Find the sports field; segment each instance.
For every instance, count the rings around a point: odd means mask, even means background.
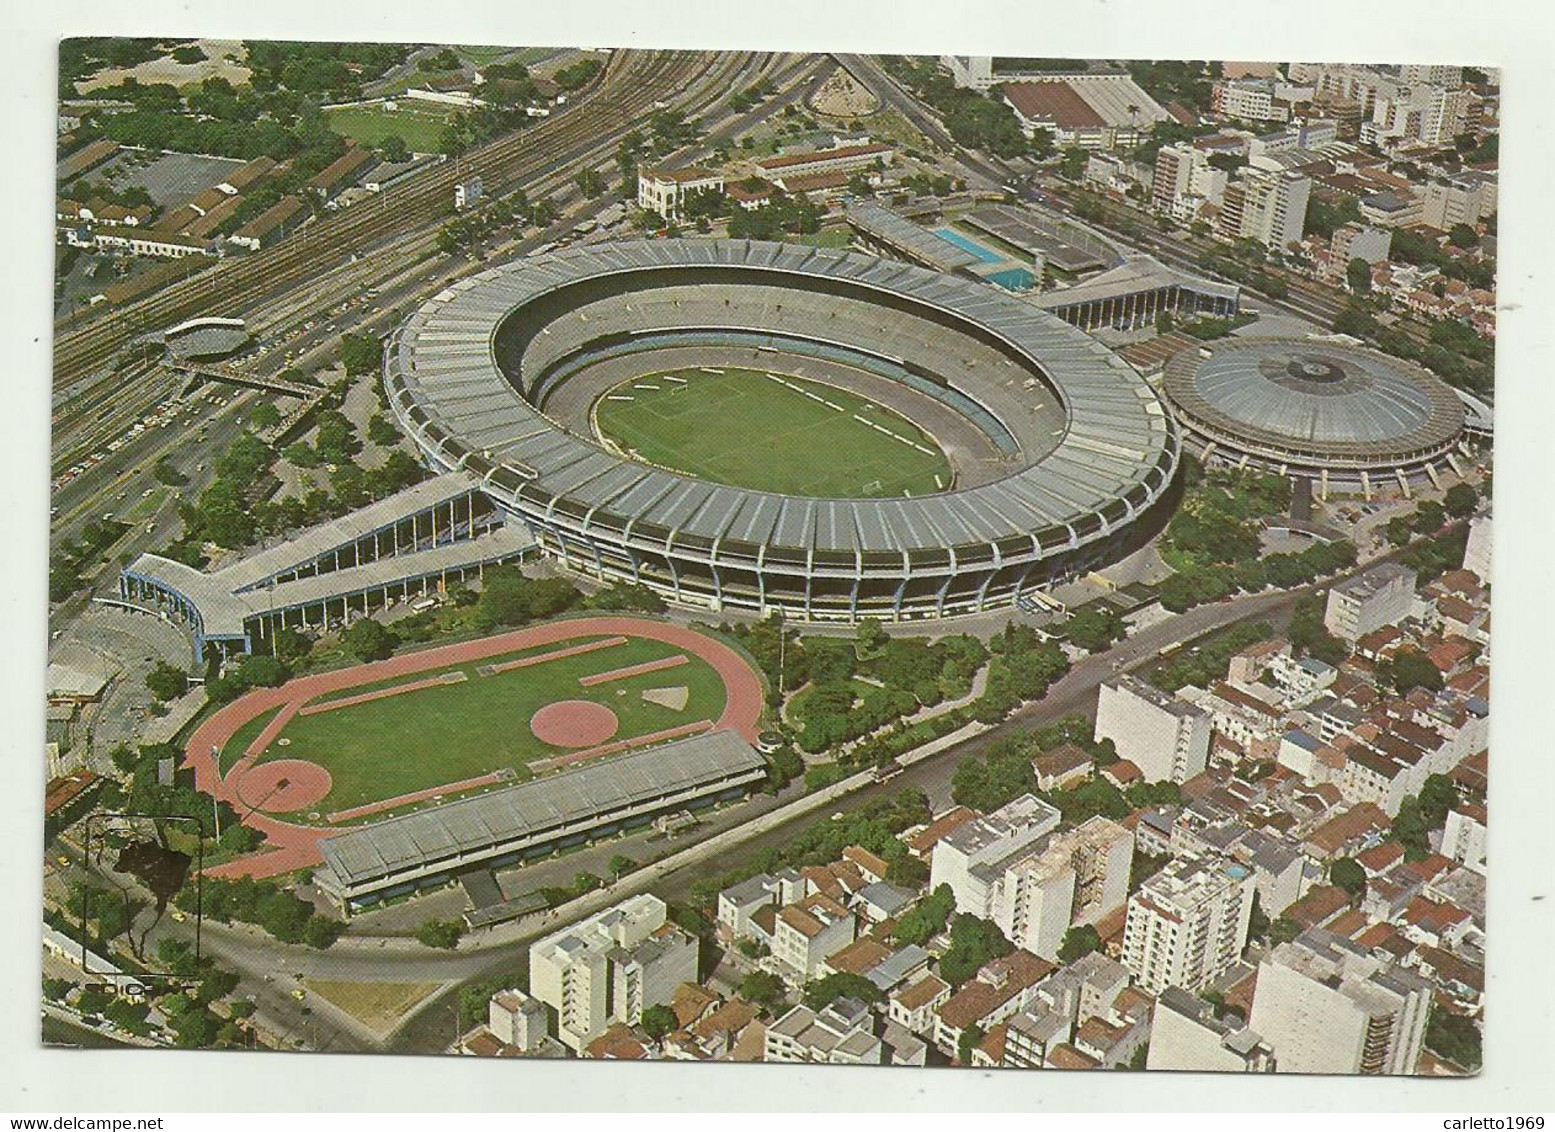
[[[660,640],[587,634],[567,641],[357,686],[308,699],[274,737],[253,765],[299,760],[322,767],[329,775],[328,793],[308,804],[309,811],[326,815],[504,772],[506,782],[531,777],[529,763],[720,718],[727,698],[722,678],[708,662]],[[541,709],[560,703],[568,704],[573,716],[604,721],[599,731],[559,745],[543,741],[535,732],[547,733]],[[223,767],[234,765],[276,713],[266,712],[237,731],[222,750]],[[582,681],[657,661],[671,665],[590,684]],[[503,670],[511,661],[543,659]]]
[[[931,494],[951,487],[951,465],[935,440],[902,415],[854,393],[821,382],[741,368],[677,370],[638,378],[617,386],[594,403],[594,429],[603,440],[644,461],[700,478],[745,488],[797,496],[856,498]]]
[[[442,151],[441,139],[454,107],[401,99],[396,104],[397,110],[390,112],[381,105],[352,106],[324,111],[326,122],[332,132],[370,147],[375,147],[390,135],[398,135],[413,153],[437,153]]]

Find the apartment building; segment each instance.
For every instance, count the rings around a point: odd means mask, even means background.
[[[647,1007],[670,1003],[679,984],[697,980],[698,941],[668,920],[665,902],[649,894],[640,894],[533,943],[530,949],[530,994],[558,1012],[558,1037],[577,1052],[615,1023],[636,1025]]]
[[[1220,204],[1229,178],[1225,170],[1209,163],[1210,153],[1194,145],[1184,143],[1164,146],[1158,152],[1151,187],[1151,204],[1154,209],[1167,214],[1181,222],[1188,223],[1197,218],[1205,204]]]
[[[1146,1069],[1206,1072],[1273,1072],[1276,1067],[1272,1050],[1254,1029],[1216,1017],[1209,1003],[1179,987],[1168,987],[1157,998],[1152,1018]]]
[[[1384,563],[1336,585],[1329,591],[1323,624],[1331,634],[1352,644],[1363,636],[1385,626],[1396,625],[1410,615],[1416,591],[1414,571],[1396,563]]]
[[[1093,924],[1122,907],[1127,896],[1134,841],[1132,832],[1117,823],[1096,815],[1075,829],[1051,835],[1029,853],[1007,863],[996,885],[991,917],[1013,943],[1045,959],[1056,960],[1065,933],[1076,924]]]
[[[1175,985],[1196,991],[1236,962],[1246,942],[1255,886],[1251,868],[1220,855],[1178,857],[1145,883],[1129,900],[1125,925],[1122,960],[1140,987],[1153,994]]]
[[[839,998],[818,1013],[802,1005],[794,1007],[766,1028],[764,1036],[764,1060],[768,1062],[840,1064],[883,1064],[885,1048],[873,1032],[873,1017],[868,1007],[853,999]]]
[[[716,917],[716,931],[722,942],[729,943],[752,936],[755,915],[763,908],[776,908],[802,899],[806,892],[806,882],[798,871],[791,869],[784,869],[772,874],[758,874],[721,891],[718,897]]]
[[[934,844],[930,859],[930,890],[947,883],[956,895],[956,911],[991,919],[1004,869],[990,867],[1010,859],[1058,827],[1061,817],[1057,809],[1031,795],[1023,795],[991,813],[962,822]]]
[[[1470,169],[1444,180],[1427,182],[1421,200],[1421,222],[1429,228],[1446,231],[1458,224],[1474,226],[1498,209],[1498,184],[1494,174]]]
[[[778,910],[771,943],[772,955],[791,977],[802,981],[814,978],[825,959],[854,941],[857,927],[855,915],[834,898],[818,892]]]
[[[1430,985],[1418,975],[1390,961],[1386,963],[1355,942],[1315,928],[1290,942],[1278,945],[1260,964],[1249,1024],[1271,1046],[1281,1072],[1348,1074],[1409,1074],[1415,1072],[1423,1041],[1431,997]]]
[[[488,1010],[488,1029],[503,1044],[525,1052],[534,1051],[542,1045],[548,1036],[548,1019],[545,1005],[537,999],[515,989],[507,989],[498,992],[490,999]]]
[[[1206,765],[1211,733],[1210,715],[1183,700],[1128,674],[1105,681],[1100,687],[1094,736],[1097,742],[1111,738],[1119,756],[1138,766],[1146,782],[1169,780],[1180,783],[1200,773]]]
[[[1311,178],[1291,170],[1249,167],[1243,169],[1238,180],[1223,193],[1221,210],[1217,221],[1220,234],[1228,239],[1254,239],[1272,250],[1283,251],[1302,238],[1306,211],[1311,189]]]

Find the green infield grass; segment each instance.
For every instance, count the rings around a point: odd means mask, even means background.
[[[933,438],[902,415],[857,394],[817,381],[732,367],[720,370],[689,369],[637,378],[613,388],[595,403],[593,414],[597,434],[620,451],[677,472],[738,487],[797,496],[861,498],[930,494],[950,488],[953,474],[948,459]]]
[[[399,135],[413,153],[442,153],[442,137],[454,107],[403,99],[396,101],[397,110],[391,112],[380,105],[351,106],[324,111],[326,122],[332,132],[369,147],[375,147],[388,136]]]
[[[602,638],[596,633],[517,652],[353,688],[311,702],[316,703],[460,671],[466,679],[313,714],[294,716],[259,759],[300,759],[316,763],[330,772],[333,787],[316,809],[320,812],[338,811],[510,768],[516,782],[530,777],[529,762],[568,753],[569,749],[543,743],[530,730],[530,718],[542,706],[562,700],[584,700],[608,706],[620,722],[611,743],[722,716],[727,695],[721,678],[706,661],[686,653],[688,663],[584,688],[578,678],[680,654],[675,646],[655,640],[631,637],[623,644],[484,676],[476,670],[523,656],[558,650]],[[644,701],[644,690],[681,686],[689,691],[684,711]],[[222,752],[224,765],[230,766],[264,726],[257,719],[240,731]],[[305,820],[295,813],[287,820]]]

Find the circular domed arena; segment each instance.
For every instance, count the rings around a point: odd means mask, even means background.
[[[752,241],[666,240],[596,244],[516,261],[459,282],[416,311],[390,341],[384,374],[394,413],[434,469],[474,473],[491,499],[561,564],[575,571],[645,584],[680,605],[785,612],[804,620],[912,619],[969,613],[1011,603],[1023,592],[1117,559],[1153,533],[1178,462],[1178,430],[1155,392],[1118,357],[1077,329],[987,285],[857,253]]]
[[[1208,462],[1247,464],[1319,481],[1324,487],[1369,489],[1391,482],[1415,480],[1453,469],[1454,451],[1464,440],[1465,405],[1449,386],[1416,365],[1358,346],[1303,339],[1249,339],[1214,343],[1178,354],[1166,363],[1161,388],[1183,431],[1186,450]]]

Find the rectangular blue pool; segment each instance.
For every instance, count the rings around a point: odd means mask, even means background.
[[[998,252],[974,240],[950,226],[946,225],[933,230],[937,235],[965,251],[975,256],[984,263],[996,263],[1007,258]]]

